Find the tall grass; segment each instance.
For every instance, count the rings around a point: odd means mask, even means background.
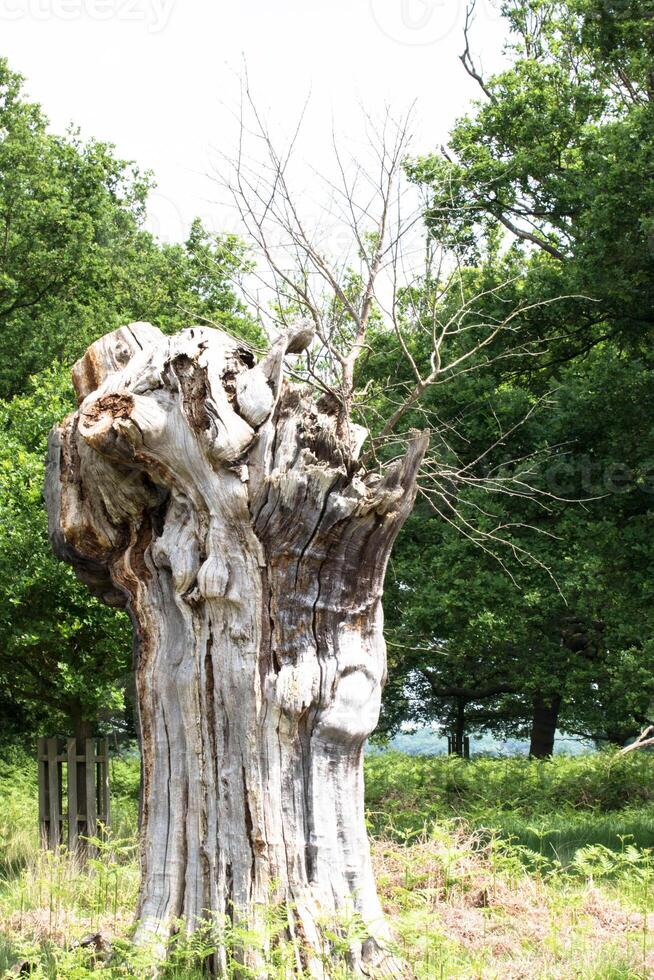
[[[373,834],[373,858],[383,904],[395,930],[397,950],[420,980],[443,977],[623,980],[654,976],[654,955],[650,935],[654,922],[654,864],[651,848],[654,760],[646,756],[618,759],[600,755],[533,764],[521,759],[464,761],[457,759],[407,757],[391,753],[367,759],[369,821]],[[129,937],[138,880],[135,833],[139,779],[137,755],[133,753],[112,762],[114,832],[107,840],[97,842],[99,855],[82,868],[64,852],[53,854],[37,850],[35,777],[33,761],[14,757],[0,766],[0,979],[16,964],[26,962],[36,980],[79,980],[96,977],[150,977],[159,962],[159,950],[132,947]],[[213,922],[191,937],[180,931],[172,941],[163,978],[200,978],[202,960],[216,951],[218,938],[226,951],[228,976],[246,976],[234,958],[244,943],[258,950],[262,962],[257,977],[287,977],[297,953],[286,934],[285,913],[271,906],[259,934],[245,933],[229,923]],[[347,936],[360,927],[355,915],[330,926],[333,950],[327,976],[349,978],[346,952]],[[79,945],[83,937],[97,933],[112,940],[111,955],[97,944]]]
[[[35,765],[20,752],[15,751],[8,754],[4,760],[0,758],[0,879],[10,877],[26,864],[34,853],[38,842],[38,793],[36,781]]]

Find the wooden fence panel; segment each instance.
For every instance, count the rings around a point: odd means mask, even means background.
[[[94,848],[86,844],[82,838],[94,837],[108,829],[110,821],[110,795],[108,739],[87,739],[80,743],[73,737],[62,742],[59,738],[38,738],[39,827],[41,847],[55,849],[66,842],[71,853],[94,853]],[[67,767],[66,791],[64,800],[63,765]]]

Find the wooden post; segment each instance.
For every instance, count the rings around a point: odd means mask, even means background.
[[[39,827],[40,843],[42,848],[46,849],[49,843],[48,824],[49,805],[48,796],[47,763],[47,739],[42,737],[37,741],[38,749],[38,775],[39,797]]]
[[[78,810],[77,757],[77,741],[75,737],[67,739],[67,795],[68,807],[67,811],[68,819],[68,849],[71,854],[76,853],[78,846]]]
[[[61,790],[60,768],[58,758],[58,738],[49,738],[47,742],[47,758],[49,802],[49,845],[51,850],[56,850],[61,842],[61,812],[60,808]]]
[[[103,824],[108,829],[110,822],[110,798],[109,775],[109,743],[106,737],[99,742],[99,783],[100,813]]]
[[[96,770],[96,739],[90,738],[85,740],[86,808],[86,836],[90,838],[97,836],[97,793]],[[95,849],[90,845],[87,845],[89,849],[89,853],[93,854]]]

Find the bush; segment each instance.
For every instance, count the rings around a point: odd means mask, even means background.
[[[136,832],[138,821],[138,813],[140,790],[140,760],[138,748],[135,746],[119,756],[112,758],[110,765],[110,781],[112,820],[112,827],[119,836],[127,836]]]

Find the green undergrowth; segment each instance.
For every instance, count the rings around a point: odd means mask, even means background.
[[[374,865],[382,903],[394,930],[396,950],[419,980],[443,977],[617,980],[654,976],[654,856],[654,759],[644,754],[619,757],[601,754],[534,764],[522,759],[418,758],[389,753],[367,758],[368,813]],[[138,883],[135,835],[139,785],[138,755],[130,752],[112,762],[113,828],[108,839],[97,842],[98,855],[81,868],[65,854],[42,852],[37,848],[35,776],[31,760],[15,755],[0,764],[0,979],[26,963],[35,980],[83,980],[88,977],[151,977],[160,963],[160,951],[133,947],[129,940]],[[257,933],[214,922],[190,938],[178,932],[158,975],[169,979],[202,977],[199,964],[222,948],[229,976],[288,977],[299,952],[287,933],[287,910],[265,909]],[[336,979],[350,976],[345,950],[362,929],[354,914],[325,926],[330,945],[328,975]],[[257,949],[261,965],[250,973],[237,965],[241,948]],[[98,932],[111,942],[111,950],[78,944]]]
[[[596,844],[620,851],[626,838],[641,848],[654,847],[654,753],[636,752],[622,756],[607,752],[574,757],[561,756],[539,761],[517,758],[463,760],[457,757],[411,757],[394,752],[370,756],[366,761],[366,793],[370,828],[373,833],[394,834],[410,839],[435,822],[454,817],[464,819],[471,827],[492,829],[526,848],[569,862],[578,848]]]

